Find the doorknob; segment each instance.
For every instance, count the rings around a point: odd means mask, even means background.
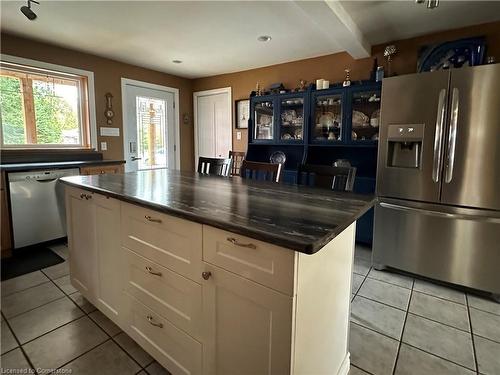
[[[140,157],[136,157],[132,156],[131,159],[133,161],[141,160],[143,158]]]

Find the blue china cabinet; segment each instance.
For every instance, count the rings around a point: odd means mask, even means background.
[[[282,181],[286,183],[298,183],[297,168],[301,163],[325,165],[332,165],[337,159],[347,159],[357,170],[354,191],[360,193],[374,193],[377,160],[378,130],[380,115],[381,83],[369,82],[354,82],[348,87],[336,86],[321,90],[308,89],[302,92],[256,96],[250,97],[250,114],[247,159],[252,161],[269,162],[272,154],[280,150],[286,155]],[[358,220],[356,240],[371,245],[373,233],[373,209]]]

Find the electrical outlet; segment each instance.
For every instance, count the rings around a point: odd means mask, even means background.
[[[236,134],[237,140],[241,140],[241,131],[237,131]]]
[[[107,149],[107,142],[103,142],[99,143],[101,144],[101,151],[106,151]]]

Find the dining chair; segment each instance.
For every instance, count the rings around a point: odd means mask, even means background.
[[[298,175],[298,182],[301,184],[331,189],[337,191],[352,191],[354,184],[356,172],[356,167],[339,167],[323,165],[310,165],[304,164],[299,166]]]
[[[282,168],[281,164],[276,164],[257,162],[243,160],[240,169],[240,175],[242,178],[246,178],[258,180],[264,180],[274,182],[280,182]]]
[[[229,159],[221,158],[213,158],[199,157],[197,171],[202,174],[215,175],[219,176],[228,177],[231,171],[232,159],[228,158]]]
[[[239,176],[240,174],[240,170],[243,160],[245,160],[245,152],[237,151],[229,151],[229,158],[232,159],[232,163],[231,174],[233,176]]]

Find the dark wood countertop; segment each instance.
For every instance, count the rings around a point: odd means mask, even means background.
[[[333,239],[374,205],[375,197],[371,195],[363,195],[333,191],[302,186],[278,184],[234,178],[227,178],[203,175],[193,172],[185,172],[163,169],[149,171],[143,171],[121,174],[65,177],[59,180],[64,184],[85,189],[192,221],[212,226],[304,253],[313,254]]]

